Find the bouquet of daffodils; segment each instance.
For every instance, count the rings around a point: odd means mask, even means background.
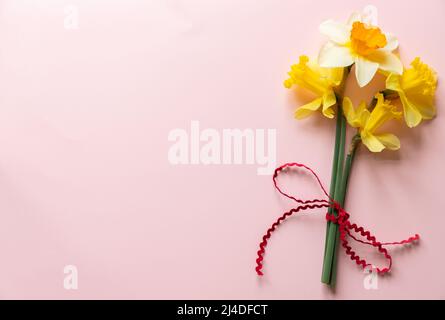
[[[359,242],[371,244],[389,259],[389,267],[377,270],[383,272],[389,271],[392,261],[383,245],[396,244],[404,244],[418,239],[418,235],[407,240],[395,243],[380,243],[367,231],[348,221],[349,216],[343,208],[347,191],[347,187],[356,149],[361,143],[371,152],[380,152],[385,149],[398,150],[401,144],[399,139],[395,134],[381,131],[383,125],[392,120],[403,121],[410,128],[416,127],[424,120],[434,119],[436,112],[434,99],[437,83],[436,73],[419,58],[415,58],[406,69],[395,52],[398,47],[398,41],[396,37],[383,31],[378,27],[369,22],[364,14],[354,13],[346,24],[330,20],[320,24],[320,32],[328,38],[318,55],[318,59],[312,59],[304,55],[300,56],[298,64],[292,65],[288,78],[284,83],[286,88],[297,87],[307,89],[316,95],[316,99],[298,108],[295,112],[296,119],[303,119],[319,111],[327,118],[336,120],[336,129],[330,190],[326,200],[299,200],[282,192],[276,182],[277,175],[286,167],[295,166],[306,168],[319,179],[310,168],[300,164],[288,164],[277,169],[274,176],[275,185],[279,192],[303,205],[288,212],[275,222],[263,238],[257,260],[257,272],[261,275],[264,250],[271,233],[288,216],[301,210],[323,207],[328,207],[326,237],[322,276],[322,282],[331,286],[335,285],[337,248],[341,244],[351,258],[364,267],[370,265],[356,255],[348,244],[346,238],[351,237]],[[376,92],[371,102],[362,101],[358,106],[354,106],[350,98],[344,95],[346,79],[353,73],[359,86],[364,88],[378,72],[386,77],[385,87]],[[356,131],[345,153],[345,144],[347,124]],[[368,241],[359,240],[352,235],[351,230],[364,236]],[[394,104],[399,99],[401,103]]]

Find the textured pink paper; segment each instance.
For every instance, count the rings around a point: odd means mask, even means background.
[[[345,21],[351,11],[362,9],[368,1],[230,0],[140,0],[42,0],[38,1],[2,0],[0,6],[0,298],[39,298],[76,299],[80,298],[261,299],[330,299],[445,298],[444,256],[445,198],[443,194],[445,160],[444,89],[440,84],[437,92],[438,118],[414,130],[396,129],[402,141],[401,151],[372,154],[361,148],[354,167],[346,206],[356,222],[372,229],[380,240],[398,240],[418,232],[423,238],[418,247],[392,250],[395,261],[392,275],[378,279],[378,290],[364,290],[365,274],[340,252],[337,290],[335,295],[320,283],[325,227],[324,212],[288,220],[273,237],[267,251],[264,278],[259,279],[254,271],[257,246],[265,229],[292,204],[276,195],[270,176],[258,176],[253,165],[171,166],[167,159],[169,131],[175,128],[189,129],[191,120],[198,120],[203,128],[277,129],[277,162],[300,161],[316,169],[325,184],[329,185],[334,123],[318,116],[299,123],[293,119],[293,109],[309,100],[308,95],[289,92],[281,86],[289,67],[303,53],[314,56],[325,39],[318,32],[318,24],[328,18]],[[408,64],[417,54],[445,77],[443,36],[445,4],[442,0],[406,1],[374,1],[382,28],[399,36],[402,60]],[[79,290],[64,290],[64,266],[73,264],[79,271]],[[65,5],[76,5],[79,11],[79,30],[64,29]],[[296,191],[301,180],[304,195],[318,194],[315,185],[304,179],[290,183]],[[355,102],[361,97],[353,80],[348,89]]]

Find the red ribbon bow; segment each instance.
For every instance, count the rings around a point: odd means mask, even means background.
[[[274,185],[278,192],[288,198],[293,200],[301,205],[286,212],[274,222],[263,237],[262,241],[259,245],[260,249],[257,253],[258,257],[256,260],[257,265],[255,269],[259,276],[263,275],[262,269],[265,251],[268,241],[275,230],[285,219],[291,216],[295,213],[310,209],[323,208],[333,208],[338,212],[337,216],[327,213],[325,219],[339,225],[340,239],[342,246],[345,250],[346,254],[359,265],[365,268],[370,265],[353,251],[347,240],[347,236],[358,242],[376,247],[378,251],[384,255],[388,262],[386,267],[376,269],[379,274],[383,274],[390,271],[392,264],[392,258],[384,247],[390,245],[401,245],[411,243],[419,239],[421,237],[417,234],[409,239],[397,242],[381,243],[368,231],[362,227],[350,222],[349,219],[350,215],[335,201],[329,196],[318,176],[312,169],[303,164],[295,163],[287,163],[277,168],[274,173],[273,178]],[[325,195],[328,199],[301,200],[289,195],[281,190],[277,183],[278,174],[288,167],[297,167],[306,169],[314,176]],[[351,232],[358,233],[368,241],[357,239]]]

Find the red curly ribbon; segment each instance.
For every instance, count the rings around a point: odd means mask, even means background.
[[[260,249],[257,253],[258,257],[256,260],[257,265],[255,269],[258,275],[262,276],[263,261],[266,247],[271,235],[284,220],[294,214],[305,210],[321,208],[333,208],[338,212],[337,216],[327,213],[325,219],[339,225],[340,239],[342,246],[345,250],[346,254],[350,256],[350,259],[365,268],[370,265],[353,251],[347,240],[347,235],[355,241],[375,247],[385,257],[388,262],[386,267],[376,269],[379,274],[383,274],[389,272],[392,266],[392,258],[384,247],[390,245],[401,245],[411,243],[420,239],[418,234],[405,240],[394,242],[383,243],[378,241],[371,233],[362,227],[350,222],[349,219],[350,215],[335,201],[330,197],[318,176],[312,169],[303,164],[295,163],[288,163],[277,168],[274,173],[273,178],[274,185],[280,194],[300,204],[301,205],[285,213],[274,222],[263,237],[262,241],[259,245]],[[310,172],[316,179],[320,187],[327,199],[322,199],[304,200],[298,199],[282,191],[278,185],[277,180],[278,174],[289,167],[297,167],[302,168]],[[367,239],[367,241],[356,238],[352,233],[358,234]]]

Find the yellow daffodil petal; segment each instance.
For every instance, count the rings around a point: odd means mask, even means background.
[[[366,131],[365,131],[361,133],[361,139],[364,145],[372,152],[380,152],[385,149],[385,146],[377,137],[370,133]]]
[[[333,107],[336,103],[336,97],[334,91],[331,90],[323,95],[322,100],[323,98],[322,105],[323,103],[323,107],[322,111],[324,115],[325,116],[332,119],[334,116],[334,112]]]
[[[399,92],[399,94],[401,101],[403,105],[405,122],[406,122],[407,126],[411,128],[415,127],[421,123],[422,117],[421,113],[417,110],[417,108],[413,106],[409,100],[407,98],[404,92]]]
[[[361,113],[359,117],[359,121],[360,125],[361,128],[365,127],[366,124],[370,117],[371,113],[366,109],[366,105],[363,101],[362,103],[364,109]]]
[[[371,152],[381,152],[386,148],[392,150],[396,150],[400,149],[400,141],[397,136],[388,133],[375,135],[366,131],[361,134],[362,141]]]
[[[386,88],[394,91],[398,92],[402,91],[400,84],[400,80],[401,76],[396,74],[389,74],[389,75],[386,80]]]
[[[377,130],[384,124],[388,121],[394,119],[398,119],[402,116],[401,112],[397,111],[397,108],[388,101],[384,99],[383,94],[380,93],[376,95],[377,103],[373,110],[366,122],[364,129],[365,130],[373,133]]]
[[[341,23],[336,22],[332,20],[328,20],[324,22],[319,26],[319,28],[320,32],[324,35],[331,39],[334,42],[340,44],[344,44],[348,42],[349,40],[350,33],[350,29],[348,26]]]
[[[349,48],[346,46],[337,45],[335,42],[329,41],[322,47],[319,53],[318,60],[319,66],[326,68],[331,68],[344,67],[352,65],[354,61]]]
[[[344,68],[323,68],[318,66],[321,76],[327,79],[329,79],[331,89],[332,88],[340,85],[343,79],[344,73]]]
[[[340,85],[341,81],[343,80],[344,68],[338,67],[340,68],[328,68],[322,67],[317,63],[313,60],[309,60],[307,64],[308,67],[312,70],[314,74],[316,74],[319,80],[317,81],[325,83],[325,88],[332,88],[332,87]]]
[[[365,101],[362,101],[359,105],[356,111],[357,115],[362,118],[364,113],[368,115],[369,115],[369,110],[368,112],[367,107]],[[369,119],[367,118],[369,117],[365,117],[365,120]]]
[[[326,92],[332,89],[336,84],[338,71],[333,72],[329,70],[331,69],[322,68],[313,61],[311,61],[307,56],[301,55],[298,64],[291,65],[291,71],[287,74],[291,77],[285,81],[284,85],[289,88],[292,84],[296,84],[310,91],[319,96],[321,96]],[[330,78],[335,75],[334,79]]]
[[[317,98],[311,102],[298,108],[295,112],[295,118],[299,119],[303,119],[309,116],[315,111],[319,109],[322,104],[322,98]]]
[[[289,78],[284,82],[285,88],[290,88],[295,84],[310,91],[316,95],[317,99],[301,107],[295,112],[295,116],[298,120],[306,117],[316,110],[323,106],[322,111],[325,116],[329,118],[334,118],[334,109],[333,107],[336,103],[336,96],[333,90],[342,82],[344,72],[343,68],[321,68],[315,61],[311,60],[306,56],[302,55],[300,57],[299,64],[293,64],[289,73]]]
[[[385,146],[385,148],[392,150],[396,150],[400,149],[400,141],[397,136],[396,136],[392,134],[387,133],[383,134],[379,134],[374,136]]]
[[[391,104],[389,100],[385,100],[383,94],[380,93],[376,95],[377,102],[371,113],[368,109],[365,102],[360,103],[359,107],[355,110],[350,99],[346,96],[343,100],[343,108],[346,119],[351,126],[358,128],[362,141],[371,152],[380,152],[384,149],[396,150],[400,148],[400,141],[395,135],[388,133],[377,133],[376,131],[384,124],[388,121],[393,119],[397,119],[401,117],[401,112],[397,111],[395,106]]]
[[[363,87],[367,85],[372,79],[377,71],[379,67],[379,63],[373,62],[364,58],[358,56],[355,60],[355,73],[357,81],[360,87]]]
[[[352,127],[357,128],[363,128],[365,125],[368,119],[370,114],[366,107],[366,102],[362,101],[356,110],[355,110],[351,101],[347,96],[343,100],[343,108],[344,114],[348,122]]]
[[[293,86],[294,82],[293,83],[292,79],[288,78],[290,79],[286,79],[283,83],[283,84],[285,87],[285,88],[289,89]]]
[[[434,70],[420,60],[420,58],[415,58],[411,64],[412,67],[404,70],[402,76],[397,76],[393,74],[389,75],[386,81],[386,88],[398,92],[404,111],[405,120],[408,126],[412,128],[418,125],[422,119],[430,120],[436,115],[436,107],[434,102],[434,98],[437,85],[437,75]]]
[[[349,124],[354,127],[357,127],[354,123],[356,116],[354,108],[352,102],[348,97],[344,97],[343,102],[343,111],[346,118]]]
[[[409,99],[409,100],[412,104],[418,110],[422,117],[422,119],[428,120],[433,119],[436,115],[436,106],[435,106],[433,97],[432,97],[428,95],[416,94],[412,94]]]

